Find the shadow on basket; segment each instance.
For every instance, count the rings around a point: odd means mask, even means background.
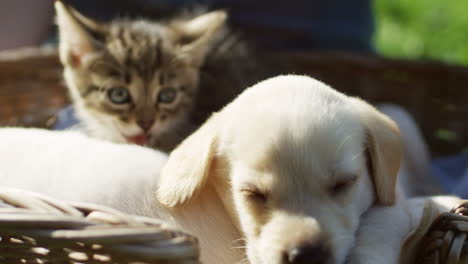
[[[373,103],[391,103],[401,105],[413,115],[423,132],[434,157],[458,153],[468,148],[468,127],[466,120],[468,113],[468,88],[468,69],[439,63],[385,59],[377,56],[367,56],[345,53],[334,53],[324,54],[309,53],[307,54],[267,55],[259,56],[271,67],[270,71],[272,75],[287,73],[306,74],[330,84],[338,90],[350,95],[356,95]],[[48,49],[29,48],[0,52],[0,125],[10,125],[40,127],[50,127],[54,122],[55,116],[63,107],[69,103],[62,79],[62,68],[55,50]]]
[[[101,263],[113,263],[118,264],[129,263],[152,264],[186,264],[199,263],[198,244],[196,238],[177,230],[171,229],[160,221],[149,218],[125,214],[113,209],[91,204],[70,204],[56,200],[34,193],[12,189],[0,189],[0,198],[0,263],[17,264],[68,263],[94,264]]]

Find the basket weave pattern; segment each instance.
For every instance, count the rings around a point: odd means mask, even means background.
[[[468,230],[468,200],[466,200],[458,206],[454,208],[449,212],[441,214],[433,223],[426,234],[421,241],[419,245],[418,255],[416,263],[427,264],[464,264],[468,263],[468,242],[467,238]]]
[[[112,209],[100,206],[88,204],[68,204],[39,195],[17,190],[0,190],[0,199],[3,203],[0,209],[0,263],[17,264],[43,264],[47,263],[97,264],[109,263],[118,264],[126,263],[151,264],[191,264],[198,263],[198,250],[197,241],[194,237],[167,227],[160,221],[144,217],[128,215]]]
[[[65,86],[62,77],[62,68],[55,50],[49,49],[32,49],[24,49],[0,52],[0,125],[5,126],[22,126],[47,127],[54,123],[52,119],[56,113],[68,103]]]
[[[413,115],[424,134],[433,155],[439,156],[457,153],[468,148],[468,126],[466,120],[468,113],[468,88],[468,68],[431,62],[392,60],[376,56],[367,56],[345,53],[308,53],[306,54],[274,54],[258,55],[271,75],[292,73],[306,74],[319,79],[350,95],[359,96],[373,103],[393,103],[401,105]],[[53,122],[55,114],[69,102],[67,98],[62,77],[62,68],[55,50],[33,48],[0,52],[0,125],[12,125],[42,127],[49,127]]]
[[[410,112],[423,132],[431,153],[434,157],[455,154],[468,149],[468,125],[467,121],[468,113],[468,68],[427,61],[394,60],[376,56],[359,55],[350,53],[309,53],[305,54],[277,55],[271,56],[282,68],[278,73],[287,73],[306,74],[323,81],[338,90],[352,96],[359,96],[373,104],[386,103],[398,104]]]

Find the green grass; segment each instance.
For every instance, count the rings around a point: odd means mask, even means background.
[[[376,28],[375,40],[375,45],[378,52],[386,56],[399,58],[422,59],[430,59],[443,61],[458,64],[468,65],[468,0],[375,0]]]

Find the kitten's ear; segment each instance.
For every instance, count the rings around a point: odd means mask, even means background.
[[[218,133],[219,129],[216,115],[213,115],[208,121],[179,145],[170,155],[168,160],[162,169],[158,185],[158,189],[156,195],[159,202],[167,207],[177,207],[182,205],[189,201],[200,193],[212,174],[212,166],[217,156],[218,142]]]
[[[106,30],[105,26],[95,22],[90,19],[85,17],[75,10],[61,1],[56,1],[55,6],[57,17],[57,22],[59,30],[60,41],[59,45],[60,59],[64,65],[75,67],[80,67],[86,56],[90,55],[97,50],[102,43]]]
[[[217,35],[226,23],[227,15],[225,11],[214,11],[196,17],[190,20],[173,24],[173,28],[178,36],[177,41],[181,48],[181,54],[188,56],[191,61],[197,66],[199,66],[203,63],[208,51],[212,48],[211,44],[216,39]]]

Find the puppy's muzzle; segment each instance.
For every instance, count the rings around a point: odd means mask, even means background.
[[[286,253],[285,258],[285,264],[324,264],[329,263],[330,257],[330,252],[328,248],[322,243],[316,243],[310,244],[302,245],[298,247],[293,247]]]

